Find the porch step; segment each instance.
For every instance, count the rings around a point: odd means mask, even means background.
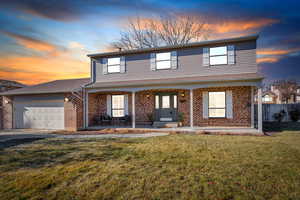
[[[178,122],[166,122],[157,121],[153,122],[153,127],[158,128],[174,128],[178,127]]]

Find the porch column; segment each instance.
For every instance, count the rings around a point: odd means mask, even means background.
[[[251,128],[254,128],[254,87],[251,87]]]
[[[135,120],[135,92],[132,92],[132,128],[135,128],[136,125]]]
[[[84,94],[84,101],[83,105],[84,103],[83,109],[84,107],[84,112],[83,116],[84,114],[83,118],[84,116],[84,128],[88,128],[89,123],[88,114],[88,106],[89,102],[88,97],[88,93],[85,89]]]
[[[192,129],[194,125],[193,124],[193,89],[190,89],[190,126]]]
[[[258,89],[258,129],[261,133],[263,129],[262,114],[262,89],[260,86]]]

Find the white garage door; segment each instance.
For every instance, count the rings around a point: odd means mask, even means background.
[[[46,129],[64,129],[64,100],[63,96],[55,95],[53,96],[20,96],[14,98],[14,127],[17,128]]]

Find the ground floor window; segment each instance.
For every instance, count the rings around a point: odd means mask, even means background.
[[[112,95],[112,117],[124,117],[125,115],[125,95]]]
[[[209,92],[209,117],[212,118],[225,118],[226,114],[226,93],[224,92]]]

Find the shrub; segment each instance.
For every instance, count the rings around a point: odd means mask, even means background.
[[[283,110],[282,109],[279,113],[275,113],[274,112],[273,117],[277,122],[281,122],[286,114],[287,113]]]
[[[184,113],[183,112],[179,112],[178,115],[178,120],[179,122],[183,122],[184,120]]]
[[[147,117],[149,121],[153,123],[154,121],[154,113],[147,113]]]
[[[297,122],[300,118],[300,111],[297,109],[290,111],[289,114],[290,118],[293,122]]]

